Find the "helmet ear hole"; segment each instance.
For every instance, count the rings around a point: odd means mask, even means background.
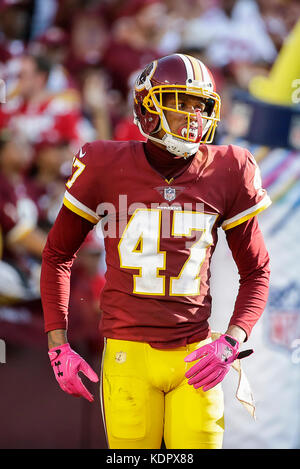
[[[141,113],[144,117],[147,111],[143,104],[140,105],[141,111]]]

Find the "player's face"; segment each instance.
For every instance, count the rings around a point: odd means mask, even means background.
[[[194,115],[197,111],[201,111],[201,115],[207,115],[205,101],[203,98],[182,93],[178,93],[178,104],[176,98],[175,93],[169,93],[165,95],[163,103],[165,107],[167,107],[176,110],[176,106],[179,111],[185,111],[183,113],[175,112],[169,110],[165,110],[164,113],[169,125],[171,132],[182,137],[187,137],[187,133],[190,140],[195,141],[201,137],[201,128],[200,130],[196,116],[190,116],[190,124],[188,128],[188,115],[184,113],[193,113]],[[162,138],[165,132],[161,129],[157,134],[158,138]]]
[[[26,99],[27,97],[31,96],[32,93],[34,88],[34,83],[35,67],[33,61],[29,58],[25,57],[21,62],[21,67],[19,73],[19,81],[18,85],[20,94]]]

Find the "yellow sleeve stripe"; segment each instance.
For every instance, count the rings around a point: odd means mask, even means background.
[[[264,195],[266,196],[257,204],[249,209],[244,211],[232,218],[224,221],[222,225],[222,229],[226,230],[230,229],[242,223],[255,216],[270,206],[272,202],[268,195]]]
[[[99,222],[100,218],[97,214],[80,202],[76,199],[70,194],[66,191],[64,196],[63,203],[65,206],[73,212],[85,219],[94,224],[96,224]]]

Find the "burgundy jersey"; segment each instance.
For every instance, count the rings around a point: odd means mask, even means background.
[[[202,145],[186,170],[174,180],[166,180],[151,167],[146,158],[143,143],[134,141],[126,142],[98,141],[84,145],[73,161],[73,172],[68,182],[63,204],[77,214],[96,224],[101,220],[105,240],[107,272],[106,283],[101,295],[102,323],[102,333],[106,337],[147,342],[155,346],[182,345],[204,339],[209,333],[208,319],[211,313],[210,278],[210,261],[217,242],[217,230],[220,226],[225,230],[244,222],[269,206],[271,202],[261,184],[259,170],[253,157],[247,150],[236,146],[224,146]]]

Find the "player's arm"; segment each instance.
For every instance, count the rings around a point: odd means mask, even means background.
[[[225,232],[228,244],[237,267],[240,279],[239,282],[239,289],[233,313],[229,323],[229,328],[238,327],[245,331],[246,337],[248,338],[254,326],[257,322],[262,314],[265,308],[268,296],[270,272],[270,260],[268,252],[266,248],[263,236],[256,216],[245,222]]]
[[[65,329],[55,329],[57,330],[52,330],[48,332],[48,345],[49,351],[51,348],[58,347],[68,342],[67,335],[67,330]]]
[[[75,396],[82,396],[91,402],[93,397],[83,384],[77,373],[82,372],[93,382],[99,381],[97,375],[85,361],[75,352],[71,349],[67,338],[68,310],[70,290],[70,281],[71,269],[77,252],[89,231],[93,228],[93,224],[63,206],[49,234],[43,254],[41,274],[41,296],[43,308],[45,327],[45,331],[48,335],[49,357],[56,378],[61,388],[66,392]]]
[[[226,333],[216,340],[193,352],[186,357],[187,363],[199,359],[196,364],[191,367],[186,374],[190,384],[197,388],[202,386],[204,391],[212,388],[221,381],[229,370],[231,363],[237,358],[243,358],[251,354],[252,350],[239,352],[240,343],[244,342],[249,336],[253,327],[256,323],[264,310],[268,296],[269,278],[269,256],[265,246],[262,234],[258,226],[256,215],[270,206],[271,201],[266,191],[263,187],[259,168],[254,158],[249,151],[241,147],[229,146],[227,150],[228,161],[232,165],[231,178],[228,178],[227,199],[222,227],[225,231],[228,244],[240,275],[240,285],[233,312]]]
[[[93,397],[84,386],[77,373],[82,372],[92,381],[98,381],[97,375],[83,359],[75,352],[71,348],[67,338],[68,314],[68,309],[70,294],[70,282],[71,270],[76,254],[87,234],[100,219],[95,210],[102,199],[101,185],[99,188],[99,176],[102,172],[101,163],[102,145],[99,141],[95,152],[93,143],[86,143],[74,157],[72,174],[66,184],[66,190],[62,207],[56,220],[48,236],[43,255],[41,274],[41,296],[44,314],[45,330],[48,334],[49,356],[55,376],[60,386],[65,392],[77,396],[82,396],[92,402]]]
[[[94,227],[91,223],[74,213],[63,205],[52,228],[49,233],[42,257],[41,280],[41,296],[43,308],[45,328],[45,332],[49,332],[53,330],[60,329],[66,330],[68,321],[68,310],[70,290],[70,281],[71,269],[77,253],[87,234]]]
[[[225,333],[236,339],[240,344],[244,342],[246,340],[247,336],[246,331],[245,333],[244,329],[239,326],[233,325],[229,325]]]
[[[253,327],[260,317],[265,307],[268,295],[270,269],[269,268],[269,257],[256,217],[252,217],[251,219],[226,231],[227,241],[238,269],[240,277],[240,288],[236,299],[234,311],[232,315],[226,332],[218,339],[194,351],[186,357],[185,362],[199,361],[189,369],[186,374],[189,384],[193,385],[196,389],[202,387],[205,392],[223,380],[230,368],[231,363],[238,358],[244,358],[251,354],[252,350],[239,351],[240,344],[244,342],[249,336]]]

